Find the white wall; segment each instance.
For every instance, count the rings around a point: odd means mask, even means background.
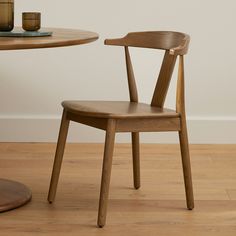
[[[94,43],[86,45],[64,48],[22,51],[0,51],[0,141],[55,141],[57,136],[61,111],[60,101],[67,99],[97,99],[124,100],[128,99],[128,94],[124,62],[123,48],[102,46],[105,38],[122,36],[130,31],[155,30],[169,30],[182,31],[190,34],[192,39],[189,53],[186,58],[186,89],[188,121],[190,141],[194,143],[236,143],[236,137],[236,76],[235,67],[236,43],[235,17],[236,2],[232,0],[225,1],[203,0],[194,1],[184,0],[175,1],[165,0],[149,0],[145,1],[129,0],[112,1],[108,0],[93,1],[89,0],[85,1],[72,0],[68,1],[48,0],[33,1],[29,0],[16,1],[16,26],[21,24],[21,11],[42,11],[43,26],[85,29],[95,31],[100,34],[100,40]],[[141,101],[149,102],[156,78],[161,57],[156,51],[144,51],[140,49],[132,50],[140,93]],[[83,142],[83,141],[102,142],[104,135],[101,131],[78,125],[73,125],[70,134],[70,141]],[[146,134],[142,136],[144,142],[176,142],[177,134]],[[175,101],[174,86],[173,82],[166,105],[173,107]],[[125,142],[129,140],[127,135],[118,135],[118,141]]]

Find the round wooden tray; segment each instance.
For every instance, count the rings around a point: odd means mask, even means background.
[[[53,32],[45,31],[28,31],[18,30],[14,30],[10,32],[6,32],[0,31],[0,37],[41,37],[50,36],[54,33]]]

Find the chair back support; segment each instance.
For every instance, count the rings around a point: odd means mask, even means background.
[[[165,50],[165,53],[160,71],[154,92],[151,104],[153,106],[163,108],[168,90],[169,86],[176,62],[177,56],[180,56],[182,61],[184,55],[188,52],[188,48],[190,40],[190,37],[186,34],[178,32],[166,31],[151,31],[147,32],[135,32],[127,34],[125,37],[116,39],[105,39],[105,45],[109,45],[124,46],[125,48],[126,61],[128,82],[129,86],[130,102],[138,102],[138,94],[134,74],[129,51],[128,47],[137,47],[157,49]],[[180,63],[180,66],[183,67],[183,63]],[[183,68],[180,69],[183,71]]]

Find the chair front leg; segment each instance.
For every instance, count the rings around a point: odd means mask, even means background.
[[[139,189],[141,185],[140,182],[140,144],[139,133],[132,133],[132,146],[133,164],[133,171],[134,187],[135,189]]]
[[[60,129],[59,134],[56,151],[53,168],[50,185],[48,196],[48,200],[50,204],[51,203],[54,201],[56,193],[61,167],[62,162],[63,158],[66,140],[68,132],[69,125],[70,121],[67,118],[67,112],[64,110],[63,112]]]
[[[184,179],[185,184],[185,188],[187,203],[187,207],[190,211],[191,210],[194,208],[194,200],[192,183],[191,166],[190,160],[189,147],[187,131],[186,119],[184,115],[182,118],[181,116],[181,131],[179,131],[179,136],[181,152],[183,169]]]
[[[110,179],[112,166],[112,162],[114,146],[115,136],[116,125],[116,121],[111,119],[112,120],[108,120],[108,124],[107,126],[105,143],[104,154],[103,162],[102,175],[101,184],[100,197],[99,204],[98,219],[97,224],[100,228],[104,226],[106,222],[107,208],[109,192]]]

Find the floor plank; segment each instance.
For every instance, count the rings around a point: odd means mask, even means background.
[[[29,143],[0,143],[0,178],[7,178],[20,181],[29,186],[33,193],[32,202],[25,206],[16,210],[0,214],[0,236],[57,235],[110,235],[114,236],[121,235],[137,236],[142,235],[163,235],[220,236],[236,236],[236,145],[191,145],[191,155],[196,208],[192,211],[186,210],[185,198],[180,153],[178,145],[167,145],[145,144],[141,146],[141,189],[133,190],[131,146],[127,144],[118,144],[115,148],[107,222],[107,226],[103,229],[97,229],[96,224],[103,148],[103,144],[67,144],[55,205],[49,205],[46,200],[55,149],[55,144]]]

